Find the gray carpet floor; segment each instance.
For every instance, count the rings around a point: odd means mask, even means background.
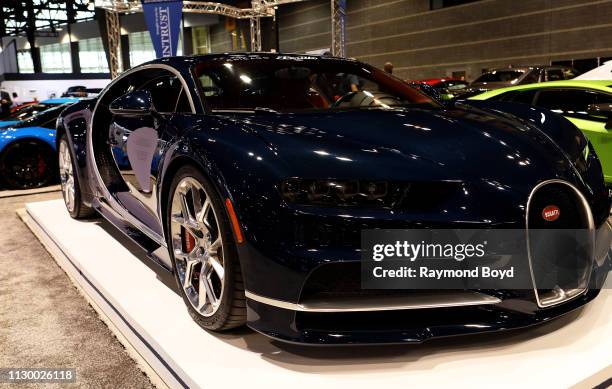
[[[76,384],[60,385],[64,387],[116,388],[152,388],[152,384],[126,352],[120,343],[76,289],[67,276],[16,214],[16,209],[21,208],[27,202],[58,198],[62,195],[58,192],[26,196],[12,197],[0,199],[0,367],[59,367],[76,368],[77,380]],[[17,387],[14,385],[0,384],[0,387]],[[32,384],[18,387],[42,387]],[[48,384],[49,387],[60,387],[56,384]]]

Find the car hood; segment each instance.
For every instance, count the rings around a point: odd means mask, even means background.
[[[569,171],[571,166],[564,152],[545,134],[533,126],[475,109],[427,109],[364,110],[318,113],[288,114],[254,114],[246,122],[291,169],[292,176],[410,180],[436,180],[491,181],[499,184],[516,186],[522,183],[530,188],[541,179],[552,178]]]

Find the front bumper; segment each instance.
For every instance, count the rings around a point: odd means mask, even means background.
[[[402,304],[395,291],[379,291],[380,307],[368,307],[366,303],[359,305],[336,304],[332,301],[309,303],[303,301],[304,290],[297,296],[285,300],[274,299],[247,291],[247,324],[253,329],[267,336],[286,342],[315,345],[406,343],[419,343],[432,338],[498,331],[526,327],[546,322],[581,307],[596,297],[604,286],[608,274],[612,267],[612,226],[606,221],[596,232],[596,253],[588,288],[584,293],[557,305],[546,308],[539,308],[533,290],[503,290],[475,292],[457,291],[457,295],[465,296],[467,292],[472,294],[470,298],[448,298],[445,303],[443,294],[432,292],[436,297],[427,296],[422,298],[406,298]],[[296,284],[303,288],[304,278],[299,271],[286,273],[286,296],[295,295]],[[377,301],[370,296],[363,301]],[[276,288],[283,288],[282,282]],[[350,261],[358,265],[358,261]]]

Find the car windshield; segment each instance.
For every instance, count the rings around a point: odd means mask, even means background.
[[[213,111],[232,110],[255,110],[260,109],[281,112],[311,111],[412,106],[439,107],[437,103],[429,97],[398,79],[388,75],[382,71],[356,62],[328,58],[310,57],[279,56],[271,59],[258,57],[239,57],[221,58],[203,61],[195,66],[195,71],[200,83],[205,107]]]
[[[464,81],[447,81],[446,84],[446,88],[449,90],[458,90],[465,89],[468,85],[468,83]]]
[[[474,81],[475,83],[488,82],[507,82],[514,83],[524,74],[524,70],[495,70],[484,74],[479,77]]]

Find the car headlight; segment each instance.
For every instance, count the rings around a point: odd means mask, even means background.
[[[317,179],[290,178],[282,181],[279,186],[281,197],[290,204],[339,207],[384,208],[389,209],[418,210],[422,211],[440,209],[450,198],[458,193],[462,193],[462,182],[456,181],[421,181],[415,182],[371,180]]]
[[[312,205],[343,206],[360,206],[389,207],[393,206],[394,202],[401,197],[402,191],[402,185],[393,185],[387,181],[365,180],[308,179],[291,178],[281,182],[280,187],[280,191],[283,199],[289,202],[294,203]]]

